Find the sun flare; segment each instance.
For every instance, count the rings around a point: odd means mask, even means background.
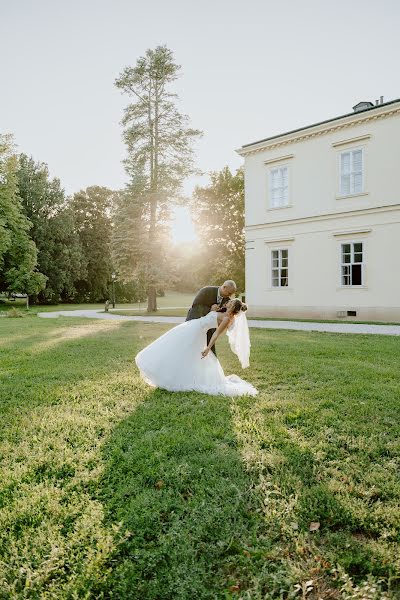
[[[173,243],[176,244],[186,242],[198,243],[198,238],[191,216],[189,208],[185,207],[176,207],[174,211],[171,223],[171,235]]]

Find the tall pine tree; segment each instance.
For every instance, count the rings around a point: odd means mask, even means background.
[[[141,246],[135,254],[138,268],[146,279],[146,285],[148,297],[148,312],[157,310],[156,291],[160,283],[160,275],[166,272],[162,267],[164,253],[163,244],[163,233],[171,205],[179,192],[183,179],[194,171],[193,164],[192,141],[202,133],[188,126],[188,118],[179,112],[176,106],[176,95],[170,91],[170,84],[177,79],[180,68],[175,62],[171,51],[166,46],[160,46],[153,50],[147,50],[144,57],[139,58],[134,67],[126,67],[116,81],[116,86],[132,100],[126,108],[123,116],[124,138],[128,153],[125,166],[131,181],[130,187],[134,190],[133,201],[141,205],[140,210],[132,209],[136,219],[131,224],[142,238]]]

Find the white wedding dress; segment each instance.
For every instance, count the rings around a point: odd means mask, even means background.
[[[257,395],[257,391],[253,386],[236,375],[225,376],[219,361],[211,350],[206,357],[202,358],[201,353],[207,346],[206,334],[209,329],[218,328],[217,312],[212,311],[205,316],[185,322],[169,330],[137,354],[135,361],[144,380],[153,387],[158,387],[170,391],[196,391],[213,395],[221,394],[226,396]]]

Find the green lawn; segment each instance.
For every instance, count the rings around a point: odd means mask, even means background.
[[[133,360],[137,351],[169,327],[162,324],[62,318],[52,320],[32,318],[0,319],[1,472],[0,477],[0,598],[159,600],[317,598],[364,599],[398,598],[400,570],[399,532],[400,528],[399,340],[395,337],[252,330],[252,365],[243,375],[261,390],[258,397],[231,399],[191,393],[172,393],[148,388],[137,375]],[[226,372],[242,373],[225,340],[218,342],[219,356]]]

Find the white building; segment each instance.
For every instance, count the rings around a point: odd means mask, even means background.
[[[238,152],[245,160],[246,286],[246,300],[250,306],[250,315],[308,318],[400,321],[400,99],[384,103],[382,98],[375,103],[359,102],[351,113],[243,146]]]

